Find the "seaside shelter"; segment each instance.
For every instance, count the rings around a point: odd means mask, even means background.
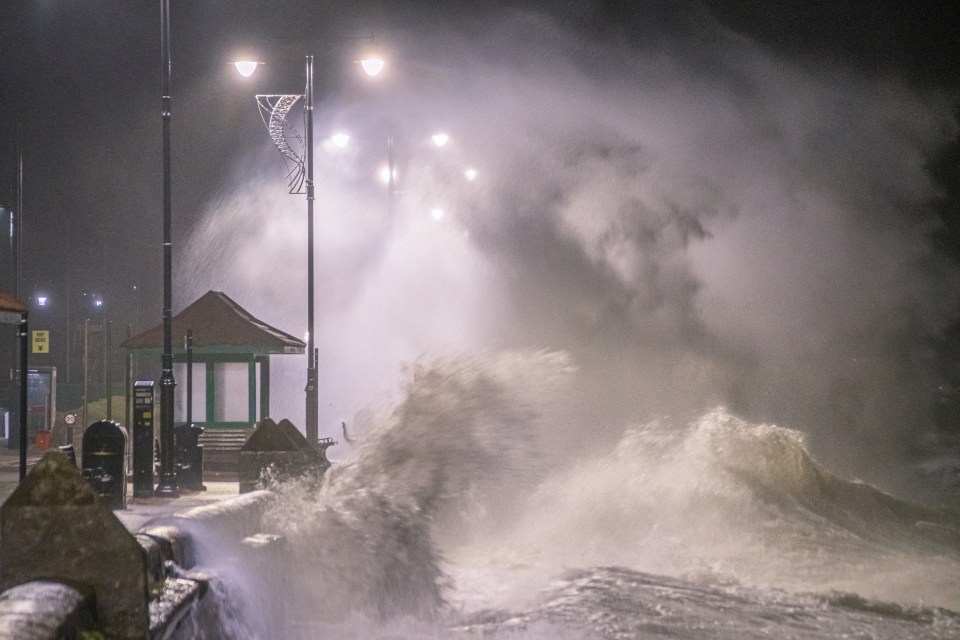
[[[223,292],[209,291],[171,319],[175,381],[175,422],[181,423],[187,420],[188,398],[190,403],[192,423],[206,430],[252,430],[256,424],[270,415],[270,357],[275,354],[304,354],[304,342],[256,318]],[[160,361],[163,348],[163,324],[126,339],[121,346],[137,356],[140,362],[145,355]],[[192,337],[192,397],[188,397],[186,337],[189,331]]]

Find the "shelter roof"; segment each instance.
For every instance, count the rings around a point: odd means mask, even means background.
[[[296,354],[303,353],[305,346],[304,342],[254,317],[223,292],[209,291],[171,319],[171,330],[175,350],[183,351],[183,337],[188,330],[192,331],[194,351],[209,353],[242,352],[259,354],[268,353],[283,353]],[[161,324],[122,342],[121,346],[131,350],[154,350],[163,348],[163,325]]]

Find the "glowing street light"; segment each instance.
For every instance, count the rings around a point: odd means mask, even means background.
[[[432,136],[432,140],[435,145],[439,148],[443,147],[447,144],[449,140],[449,136],[444,133],[437,133]]]
[[[469,181],[475,181],[478,176],[478,171],[472,168],[467,168],[464,173],[464,177]]]
[[[337,133],[330,137],[332,141],[338,148],[343,148],[349,143],[350,136],[344,133]]]
[[[234,62],[235,67],[240,75],[246,78],[251,77],[261,63],[253,60],[239,60]]]
[[[373,77],[378,75],[383,69],[385,65],[385,61],[383,59],[376,56],[371,56],[360,60],[361,67],[367,75]]]

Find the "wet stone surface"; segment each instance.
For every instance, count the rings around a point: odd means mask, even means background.
[[[19,640],[46,640],[50,638],[73,637],[78,631],[94,628],[93,612],[90,601],[83,593],[71,587],[54,582],[38,581],[16,586],[0,594],[0,638],[15,638]]]
[[[75,585],[94,594],[97,619],[106,633],[121,638],[138,637],[148,625],[148,581],[146,552],[126,528],[92,490],[79,471],[60,453],[50,452],[40,460],[0,509],[0,591],[38,580],[50,580]]]

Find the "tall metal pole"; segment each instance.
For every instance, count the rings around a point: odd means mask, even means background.
[[[19,480],[23,481],[27,472],[27,443],[28,431],[27,424],[28,380],[29,373],[28,366],[28,315],[25,311],[21,316],[21,321],[19,327],[20,356],[19,361],[19,422]]]
[[[192,330],[187,330],[185,338],[186,360],[186,381],[187,387],[186,410],[186,421],[187,429],[192,428],[193,408],[193,337]]]
[[[392,215],[394,211],[395,184],[394,177],[394,139],[391,134],[387,139],[388,163],[388,213],[390,214],[392,223]]]
[[[106,391],[105,395],[107,403],[106,406],[106,420],[112,420],[112,366],[112,359],[111,355],[112,343],[111,328],[112,330],[112,322],[104,319],[104,354],[103,358],[104,362],[104,384]]]
[[[133,353],[130,349],[125,358],[125,381],[124,383],[125,395],[124,425],[129,429],[132,437],[131,407],[132,393],[132,373]],[[130,324],[126,324],[126,339],[132,338],[132,328]]]
[[[314,311],[314,221],[313,126],[313,55],[306,55],[305,119],[306,141],[306,186],[308,229],[307,281],[308,327],[306,401],[306,421],[305,434],[310,445],[316,445],[319,439],[318,426],[318,386],[315,348]]]
[[[89,382],[89,318],[84,319],[83,332],[83,397],[82,420],[82,428],[85,429],[88,424]]]
[[[23,279],[22,274],[23,254],[22,250],[23,244],[23,176],[22,125],[19,110],[19,96],[18,98],[17,144],[17,200],[15,216],[16,244],[15,252],[16,272],[15,292],[17,299],[21,300],[23,296],[22,285]]]
[[[169,36],[169,0],[161,0],[161,31],[162,87],[161,107],[162,119],[163,181],[163,348],[160,387],[160,465],[159,482],[154,495],[164,497],[178,497],[177,480],[174,467],[174,431],[173,424],[175,379],[173,373],[171,313],[172,297],[171,184],[171,155],[170,132],[171,108],[170,84],[171,66]]]

